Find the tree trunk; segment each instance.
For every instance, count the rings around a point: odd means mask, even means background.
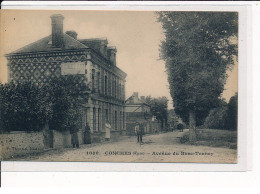
[[[189,113],[189,141],[192,145],[196,140],[196,115],[194,110],[190,110]]]

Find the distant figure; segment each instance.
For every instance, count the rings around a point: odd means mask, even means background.
[[[105,127],[106,129],[105,140],[108,141],[110,140],[110,136],[111,126],[109,122],[106,122]]]
[[[179,123],[177,126],[177,130],[181,132],[183,132],[184,127],[182,123]]]
[[[90,128],[87,122],[86,124],[84,134],[84,144],[91,144],[91,139]]]
[[[79,141],[77,132],[77,128],[75,124],[73,124],[70,126],[71,138],[71,143],[74,149],[75,147],[78,148],[79,148]]]
[[[137,136],[137,142],[142,143],[142,128],[138,122],[136,122],[135,129],[135,133]]]

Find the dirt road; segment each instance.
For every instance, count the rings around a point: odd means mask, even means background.
[[[74,148],[68,148],[60,150],[53,150],[32,156],[28,156],[17,158],[17,160],[36,161],[79,161],[102,162],[195,162],[218,163],[236,163],[236,157],[237,153],[235,149],[221,148],[202,146],[196,146],[180,144],[178,137],[181,136],[181,132],[170,132],[166,133],[151,135],[147,135],[143,137],[143,144],[141,145],[137,142],[136,137],[125,137],[117,142],[109,142],[87,145],[81,145],[80,149]]]

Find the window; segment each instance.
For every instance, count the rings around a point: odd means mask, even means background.
[[[121,98],[121,91],[122,93],[121,88],[121,82],[119,85],[119,96],[118,94],[119,98],[120,100]]]
[[[100,91],[100,72],[98,72],[97,75],[97,89],[99,93]]]
[[[100,131],[100,123],[101,125],[100,118],[100,112],[101,112],[99,107],[98,112],[98,129],[96,130]]]
[[[96,70],[92,69],[92,91],[95,92],[95,71]]]
[[[115,111],[115,116],[114,114],[115,118],[115,130],[117,130],[117,111]]]
[[[105,76],[105,95],[107,95],[108,89],[108,83],[107,76]]]
[[[116,97],[116,91],[117,93],[116,86],[116,80],[114,80],[114,97]]]
[[[109,119],[109,118],[108,115],[109,117],[108,110],[108,109],[105,109],[105,118],[107,122]]]
[[[93,108],[93,131],[96,131],[96,108]]]
[[[119,125],[121,131],[123,129],[122,124],[122,111],[120,111],[120,118]]]
[[[123,130],[125,127],[125,112],[123,112]]]
[[[124,101],[125,99],[125,87],[123,83],[122,88],[122,97]]]

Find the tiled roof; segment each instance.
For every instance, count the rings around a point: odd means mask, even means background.
[[[48,36],[43,38],[39,40],[21,48],[13,52],[8,54],[9,55],[26,53],[43,52],[47,52],[55,50],[57,50],[57,48],[53,48],[51,43],[52,39],[52,36],[50,35]],[[73,38],[66,34],[64,34],[64,48],[63,46],[62,50],[67,50],[82,49],[86,49],[90,47],[88,47],[77,40]]]

